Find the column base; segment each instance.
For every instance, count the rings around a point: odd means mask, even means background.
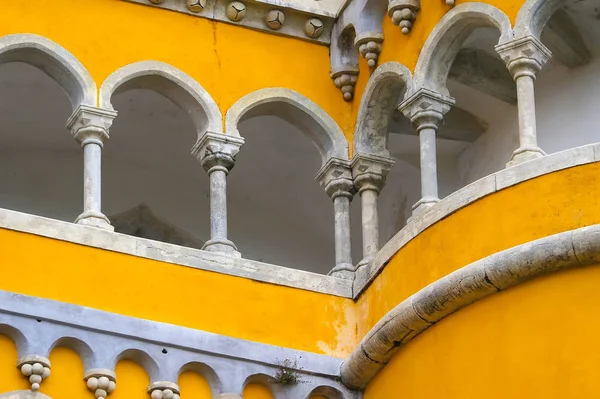
[[[234,243],[226,239],[211,239],[205,243],[201,249],[207,251],[221,254],[237,258],[241,258],[241,253],[237,249]]]
[[[355,269],[355,273],[361,268],[367,266],[373,261],[374,257],[375,256],[369,256],[365,257],[357,264]]]
[[[440,201],[438,197],[422,197],[418,202],[413,205],[413,210],[412,215],[407,221],[409,224],[414,218],[422,215],[432,207]]]
[[[110,220],[106,216],[101,213],[97,212],[85,212],[79,215],[74,223],[89,226],[99,228],[110,231],[114,231],[114,227],[110,224]]]
[[[511,159],[506,165],[506,167],[511,167],[521,163],[523,163],[531,160],[540,158],[546,156],[546,153],[540,148],[536,146],[528,146],[526,147],[520,147],[514,151]]]
[[[335,266],[327,275],[330,276],[342,279],[353,280],[355,279],[355,269],[353,265],[348,263],[342,263]]]

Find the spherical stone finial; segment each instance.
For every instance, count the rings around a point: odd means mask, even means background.
[[[232,1],[227,7],[226,12],[226,16],[231,20],[236,22],[242,20],[245,16],[247,8],[245,4],[238,1]]]
[[[285,16],[283,12],[279,10],[271,10],[267,15],[265,21],[267,26],[272,29],[276,30],[280,29],[283,25],[285,21]]]
[[[186,0],[186,4],[189,11],[196,13],[200,12],[205,8],[206,4],[206,0]]]
[[[304,30],[305,33],[308,37],[315,38],[319,37],[323,32],[324,28],[324,26],[323,22],[319,19],[315,18],[311,18],[305,23]]]

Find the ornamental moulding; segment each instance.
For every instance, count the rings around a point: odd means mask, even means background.
[[[319,44],[330,45],[331,30],[339,10],[335,8],[336,2],[323,5],[319,2],[314,2],[315,6],[307,6],[290,0],[280,2],[258,1],[246,2],[233,0],[121,0],[139,4],[166,9],[197,17],[209,19],[285,36],[293,37]]]
[[[391,19],[393,24],[400,27],[402,34],[407,35],[411,30],[416,19],[417,15],[421,8],[420,0],[390,0],[388,4],[388,14]],[[451,6],[455,5],[455,0],[444,0],[446,5]]]

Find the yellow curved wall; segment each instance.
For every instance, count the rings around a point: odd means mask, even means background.
[[[253,91],[267,87],[285,87],[303,94],[325,110],[351,138],[352,131],[351,106],[343,101],[342,94],[329,77],[329,47],[303,41],[260,32],[184,14],[118,0],[37,0],[3,2],[0,14],[0,36],[15,33],[34,33],[51,39],[67,49],[89,70],[99,87],[104,79],[118,68],[137,61],[156,60],[168,63],[189,74],[203,86],[216,101],[223,113],[240,98]]]
[[[593,163],[560,171],[529,180],[488,196],[460,210],[430,227],[407,244],[394,255],[383,271],[357,302],[358,326],[358,338],[362,338],[389,310],[427,285],[466,265],[502,250],[547,236],[589,225],[600,223],[600,209],[597,204],[600,193],[600,163]]]
[[[600,301],[598,282],[600,278],[600,265],[556,273],[496,294],[459,311],[431,327],[398,352],[387,366],[378,374],[365,391],[365,399],[380,399],[477,398],[501,399],[512,398],[594,398],[600,395],[597,364],[600,357],[600,323],[594,315],[598,313]]]

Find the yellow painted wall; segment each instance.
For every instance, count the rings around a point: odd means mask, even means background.
[[[366,389],[365,399],[484,398],[488,399],[527,398],[561,399],[566,398],[595,398],[600,396],[600,383],[597,364],[600,357],[600,322],[596,316],[600,309],[600,292],[597,285],[600,280],[600,265],[556,273],[496,294],[459,311],[431,327],[398,352],[387,366],[380,372]]]
[[[244,279],[146,259],[7,230],[0,230],[0,240],[2,247],[0,254],[0,289],[40,297],[81,305],[130,316],[175,324],[244,339],[335,356],[344,357],[352,351],[355,338],[354,302],[348,299]],[[27,275],[23,274],[19,270],[27,270]]]
[[[560,171],[527,181],[484,198],[462,209],[430,227],[397,252],[383,271],[358,301],[358,337],[362,337],[394,306],[429,284],[468,264],[502,250],[553,234],[600,223],[600,209],[597,204],[600,193],[600,163],[594,163]]]
[[[64,47],[83,63],[93,76],[98,86],[108,75],[126,64],[146,60],[156,60],[168,63],[191,75],[213,96],[223,113],[237,100],[250,92],[267,87],[285,87],[301,93],[316,103],[335,119],[344,132],[352,133],[351,109],[329,77],[329,47],[256,31],[184,14],[117,0],[38,0],[3,2],[0,14],[0,36],[15,33],[35,33],[51,39]]]

